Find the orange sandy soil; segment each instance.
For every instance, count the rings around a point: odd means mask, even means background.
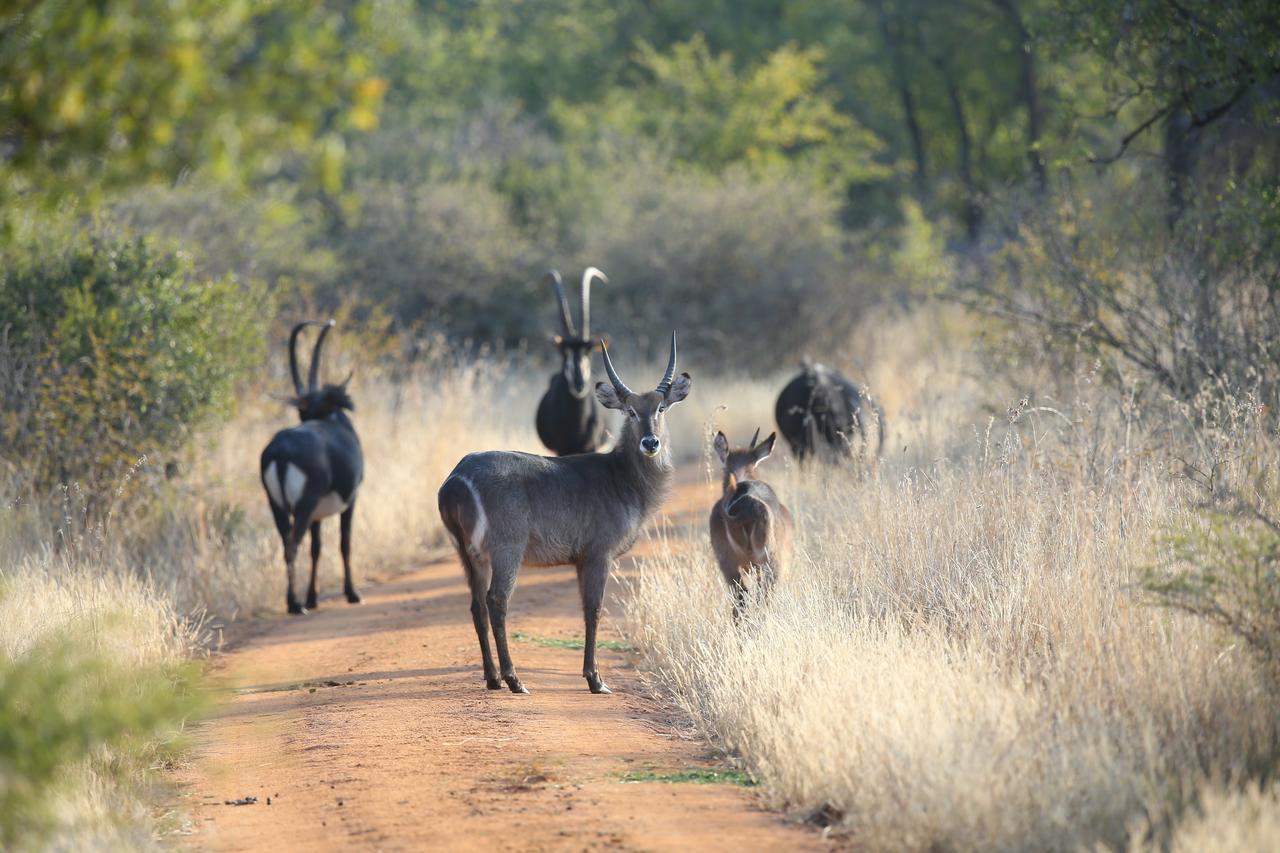
[[[541,646],[530,638],[582,638],[583,627],[573,569],[522,569],[507,628],[526,637],[511,644],[516,668],[532,695],[485,690],[463,572],[452,555],[396,579],[363,589],[364,603],[354,607],[333,596],[307,617],[272,619],[254,636],[215,660],[211,680],[220,700],[211,718],[195,727],[193,760],[173,773],[179,789],[176,809],[189,819],[178,843],[209,850],[447,849],[524,850],[801,850],[827,847],[816,830],[787,823],[760,805],[751,789],[730,785],[622,781],[627,772],[725,769],[695,741],[679,735],[680,720],[645,688],[622,652],[600,650],[600,669],[613,695],[591,695],[581,674],[581,651]],[[712,499],[707,486],[679,486],[663,514],[677,523],[703,516]],[[624,588],[613,579],[601,639],[619,639],[612,623],[625,611]],[[321,573],[332,582],[334,557],[327,555]],[[228,806],[223,801],[256,796],[254,805]],[[643,537],[633,553],[655,546]],[[619,572],[633,571],[626,559]]]

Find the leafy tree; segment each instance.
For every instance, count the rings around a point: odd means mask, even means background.
[[[302,154],[308,170],[330,193],[340,188],[343,129],[366,130],[374,126],[385,83],[373,75],[359,35],[369,16],[366,2],[163,0],[114,3],[25,0],[0,11],[0,196],[34,195],[48,201],[96,187],[135,183],[153,178],[172,179],[184,170],[205,167],[220,180],[279,173],[289,165],[282,155]]]

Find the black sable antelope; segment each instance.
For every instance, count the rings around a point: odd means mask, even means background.
[[[724,468],[721,497],[713,507],[710,518],[710,541],[719,566],[734,595],[734,614],[739,615],[745,603],[744,575],[753,577],[753,584],[767,591],[778,578],[790,555],[793,536],[793,520],[790,511],[781,502],[771,486],[758,478],[755,468],[772,453],[777,433],[772,433],[761,443],[758,429],[749,447],[731,449],[724,433],[719,431],[714,440],[714,448]]]
[[[669,489],[673,468],[666,440],[666,411],[687,397],[692,381],[687,373],[676,376],[676,340],[673,332],[668,367],[653,392],[633,393],[619,378],[602,344],[603,358],[610,382],[596,384],[595,393],[601,405],[625,413],[621,435],[613,451],[556,458],[513,452],[472,453],[461,460],[439,490],[438,498],[442,521],[452,537],[464,567],[472,595],[471,612],[481,651],[486,687],[500,690],[503,679],[513,693],[528,693],[516,675],[507,643],[506,613],[521,565],[544,566],[570,564],[576,566],[585,623],[584,676],[592,693],[610,693],[597,671],[595,656],[597,628],[607,578],[614,559],[631,547],[642,524],[659,508]],[[490,623],[501,668],[495,667],[489,643]]]
[[[560,354],[562,362],[560,370],[553,375],[537,409],[536,426],[539,437],[545,446],[559,456],[594,452],[603,446],[606,434],[604,416],[589,388],[591,354],[600,345],[590,337],[590,287],[593,277],[607,283],[606,275],[592,266],[583,272],[581,288],[581,332],[575,330],[560,275],[555,269],[547,274],[554,287],[560,311],[562,334],[553,336],[553,342]]]
[[[340,513],[341,551],[344,568],[344,591],[349,604],[361,601],[353,583],[350,559],[351,526],[357,491],[362,481],[363,463],[360,442],[346,411],[354,409],[346,384],[317,386],[324,340],[336,322],[329,322],[305,321],[293,327],[289,340],[290,369],[297,396],[290,401],[298,410],[302,424],[277,432],[261,455],[261,477],[283,545],[287,572],[287,609],[290,614],[303,614],[317,606],[317,568],[321,551],[320,520]],[[295,562],[298,548],[309,527],[311,535],[311,578],[304,608],[295,593]],[[296,341],[301,330],[312,325],[323,326],[313,351],[307,388],[302,385],[296,359]]]
[[[883,449],[885,426],[883,410],[842,375],[820,364],[805,361],[801,372],[784,387],[776,403],[775,415],[779,430],[787,441],[795,457],[801,462],[811,456],[833,459],[849,458],[856,449],[867,445],[869,420],[875,419],[876,454]]]

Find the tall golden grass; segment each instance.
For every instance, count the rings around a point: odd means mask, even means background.
[[[798,556],[768,600],[755,600],[745,620],[732,620],[729,594],[710,556],[701,522],[686,533],[692,545],[645,559],[630,594],[626,628],[647,669],[708,740],[759,779],[770,804],[832,827],[866,849],[1070,849],[1164,844],[1204,787],[1206,825],[1246,811],[1259,834],[1272,831],[1274,796],[1253,794],[1238,802],[1225,784],[1267,767],[1279,744],[1274,690],[1244,649],[1201,621],[1153,607],[1139,588],[1142,567],[1152,564],[1157,539],[1199,525],[1195,492],[1159,450],[1166,436],[1101,411],[1101,399],[1032,406],[1015,397],[998,422],[982,412],[973,378],[980,365],[961,351],[939,360],[933,337],[898,333],[913,344],[886,347],[874,371],[892,405],[889,452],[878,467],[799,470],[781,458],[761,467],[797,515]],[[934,354],[918,361],[910,348],[928,343]]]

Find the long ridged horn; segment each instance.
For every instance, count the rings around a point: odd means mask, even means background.
[[[664,375],[662,379],[658,384],[655,390],[665,396],[670,390],[676,367],[677,358],[676,334],[673,330],[671,338],[669,361]]]
[[[551,281],[555,290],[561,315],[561,320],[565,337],[576,337],[568,301],[564,291],[560,274],[557,270],[553,269],[548,272],[547,276]]]
[[[597,278],[603,283],[609,283],[606,275],[596,267],[588,267],[583,273],[581,288],[581,336],[585,341],[590,339],[590,288],[592,277]]]
[[[600,342],[604,362],[607,374],[620,400],[625,401],[633,393],[621,380],[613,366],[603,339]]]
[[[328,332],[336,325],[335,319],[329,319],[323,326],[314,348],[309,370],[308,383],[309,391],[315,391],[319,389],[318,382],[323,345]]]
[[[314,325],[321,325],[318,321],[309,320],[299,322],[292,328],[289,338],[289,362],[291,375],[296,394],[300,396],[306,393],[301,378],[297,363],[296,342],[299,335],[304,328]]]

